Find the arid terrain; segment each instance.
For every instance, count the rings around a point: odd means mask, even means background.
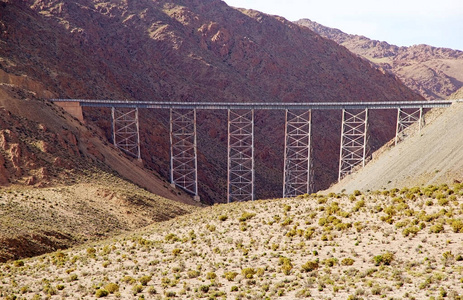
[[[303,19],[296,22],[298,24],[309,28],[322,36],[334,41],[385,70],[397,76],[410,88],[419,93],[427,99],[446,99],[463,86],[463,51],[435,47],[428,45],[416,45],[409,47],[401,47],[390,44],[384,41],[380,41],[372,40],[367,37],[345,33],[338,29],[330,28],[307,19]]]
[[[332,41],[322,38],[314,32],[279,17],[267,15],[256,11],[233,9],[221,1],[211,0],[117,2],[113,1],[28,0],[24,1],[2,1],[2,14],[0,20],[0,75],[11,84],[22,87],[22,81],[40,83],[42,98],[78,98],[152,101],[265,102],[362,101],[418,100],[422,98],[408,89],[395,77],[371,66],[371,64]],[[225,111],[213,113],[198,111],[199,186],[201,199],[206,203],[224,202],[226,187],[227,120]],[[256,112],[256,198],[281,197],[284,140],[284,112]],[[314,112],[314,163],[317,176],[316,189],[327,188],[337,177],[336,169],[339,145],[340,111]],[[168,111],[144,110],[140,112],[142,158],[146,167],[156,171],[166,179],[169,175]],[[371,149],[375,150],[392,138],[394,130],[393,114],[380,113],[372,127]],[[107,140],[111,139],[109,110],[84,110],[86,121],[103,129]]]
[[[0,293],[10,298],[14,295],[30,299],[56,298],[69,297],[83,299],[92,299],[100,297],[130,299],[259,299],[296,299],[300,298],[327,299],[460,299],[463,291],[461,281],[463,277],[463,249],[461,238],[463,227],[462,184],[407,188],[363,193],[357,191],[349,195],[308,195],[295,198],[216,205],[170,221],[158,223],[132,234],[64,251],[59,251],[34,258],[14,261],[0,265]]]
[[[256,112],[256,197],[277,199],[223,204],[226,188],[226,165],[227,126],[226,112],[198,112],[199,181],[202,204],[169,183],[168,111],[140,110],[142,161],[129,157],[112,145],[109,109],[84,109],[84,122],[77,120],[47,99],[70,98],[176,101],[261,102],[370,101],[419,100],[425,98],[463,99],[459,66],[462,57],[458,51],[419,46],[403,49],[383,44],[381,49],[368,46],[367,60],[311,30],[278,17],[250,10],[235,9],[218,0],[103,1],[97,0],[0,0],[0,298],[9,299],[299,299],[463,299],[463,159],[461,127],[463,103],[456,103],[449,108],[428,111],[425,125],[419,132],[414,124],[407,130],[405,139],[394,146],[395,110],[370,112],[370,151],[376,151],[368,165],[333,186],[338,170],[340,111],[313,113],[314,166],[317,189],[330,189],[280,200],[283,163],[284,112]],[[411,76],[409,81],[394,71],[398,65]],[[426,66],[438,75],[422,76]],[[387,57],[386,49],[398,50]],[[439,64],[440,72],[429,65]]]

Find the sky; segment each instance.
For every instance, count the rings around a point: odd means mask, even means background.
[[[409,46],[417,44],[426,44],[437,47],[442,47],[463,50],[463,0],[389,0],[385,1],[369,0],[224,0],[229,6],[253,9],[270,14],[282,16],[291,21],[307,18],[325,26],[339,29],[346,33],[362,35],[375,40],[385,41],[398,46]]]

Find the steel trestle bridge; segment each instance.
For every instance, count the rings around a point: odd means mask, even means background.
[[[285,140],[283,184],[283,197],[290,197],[313,192],[312,144],[312,110],[342,110],[342,120],[338,179],[340,180],[357,168],[365,166],[367,157],[368,129],[368,111],[374,109],[397,109],[397,121],[395,143],[397,144],[407,136],[407,128],[417,122],[419,131],[424,124],[423,109],[440,107],[444,108],[463,100],[457,100],[366,102],[323,102],[301,103],[231,103],[209,102],[158,102],[72,99],[50,99],[76,117],[75,104],[83,117],[81,107],[102,107],[111,108],[112,137],[114,145],[133,157],[141,159],[138,113],[140,109],[170,109],[170,178],[171,184],[179,187],[194,195],[198,201],[198,180],[196,110],[228,110],[228,148],[227,202],[254,200],[254,110],[285,110]],[[70,104],[74,105],[73,109],[69,109]]]

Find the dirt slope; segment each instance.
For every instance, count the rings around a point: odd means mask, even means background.
[[[0,17],[0,68],[7,74],[39,82],[51,97],[173,101],[278,102],[321,101],[367,101],[416,100],[420,97],[408,89],[394,76],[377,69],[339,45],[280,17],[270,16],[256,11],[234,9],[217,0],[109,1],[85,0],[81,1],[53,0],[3,1]],[[208,203],[224,201],[226,188],[226,144],[227,124],[226,113],[198,112],[198,136],[200,197]],[[256,197],[260,198],[281,196],[283,160],[284,113],[258,112],[256,116]],[[315,112],[313,129],[315,142],[314,153],[318,188],[326,187],[335,180],[339,143],[340,112]],[[142,157],[146,166],[169,178],[169,146],[167,112],[142,110],[140,117],[141,125]],[[372,128],[375,134],[371,141],[374,150],[392,137],[393,125],[389,120],[394,115],[380,114]],[[88,121],[104,129],[107,139],[111,137],[109,111],[88,110],[84,112]]]
[[[26,78],[10,77],[5,78],[8,83],[0,83],[0,262],[44,253],[73,246],[88,241],[112,236],[193,211],[194,207],[186,204],[194,202],[188,195],[172,188],[154,172],[144,169],[121,153],[92,130],[67,114],[58,107],[35,96],[41,93],[40,85]],[[18,82],[21,78],[25,83],[23,89],[18,88]]]
[[[399,77],[405,84],[413,90],[419,93],[428,99],[446,99],[457,90],[463,86],[463,52],[458,50],[434,47],[427,45],[416,45],[409,47],[400,47],[386,43],[388,42],[372,40],[363,36],[347,34],[338,29],[330,28],[307,19],[303,19],[296,22],[296,23],[309,28],[316,32],[322,36],[334,41],[375,64]]]
[[[15,295],[29,299],[70,297],[81,299],[93,299],[104,296],[111,299],[308,299],[460,299],[462,293],[461,276],[463,265],[463,249],[461,243],[463,232],[463,212],[461,205],[463,185],[458,185],[389,191],[371,194],[313,196],[212,206],[192,214],[157,224],[132,234],[68,250],[52,253],[36,258],[0,264],[0,292],[11,299]]]
[[[461,132],[461,121],[463,117],[463,103],[458,103],[449,108],[432,110],[426,117],[426,125],[420,132],[416,131],[397,146],[393,146],[393,141],[390,142],[390,148],[382,149],[375,159],[368,163],[366,167],[352,174],[330,188],[326,192],[345,192],[350,193],[355,190],[377,190],[428,185],[463,181],[463,152],[460,147],[463,143],[463,136]]]

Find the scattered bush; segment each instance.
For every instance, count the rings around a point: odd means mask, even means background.
[[[350,258],[344,258],[341,262],[342,265],[345,266],[349,266],[354,265],[352,264],[356,261],[354,259]]]
[[[108,296],[109,294],[109,292],[107,290],[103,289],[98,289],[95,294],[95,295],[97,298],[104,297]]]
[[[376,266],[383,265],[390,265],[394,258],[394,257],[393,253],[389,252],[384,253],[384,254],[373,257],[373,261]]]
[[[319,266],[318,262],[314,261],[309,261],[307,262],[301,266],[302,270],[300,271],[305,272],[309,272],[315,270],[319,268]]]

